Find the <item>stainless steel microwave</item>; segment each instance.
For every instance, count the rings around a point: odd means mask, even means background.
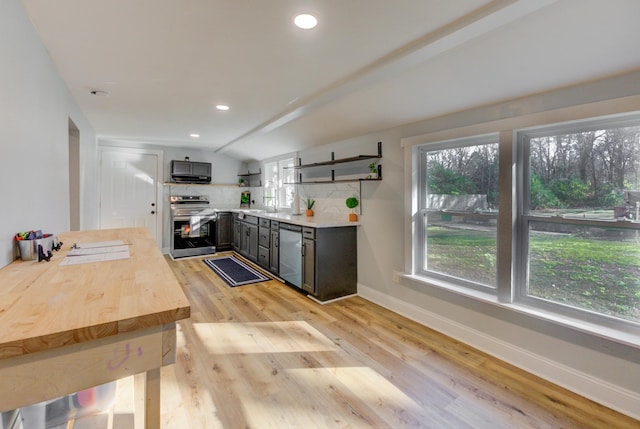
[[[178,183],[211,183],[212,168],[212,163],[171,160],[171,181]]]

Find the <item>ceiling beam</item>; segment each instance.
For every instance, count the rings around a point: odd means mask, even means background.
[[[438,55],[463,44],[486,33],[554,3],[559,0],[494,0],[481,7],[470,12],[453,21],[430,32],[414,40],[321,89],[290,104],[287,108],[239,136],[218,147],[215,152],[223,152],[235,144],[256,136],[268,133],[322,106],[368,85],[372,85],[411,67],[429,61]]]

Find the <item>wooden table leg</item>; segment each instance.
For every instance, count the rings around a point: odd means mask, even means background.
[[[135,400],[134,415],[135,429],[160,429],[160,368],[155,368],[144,373],[136,374],[134,378]]]

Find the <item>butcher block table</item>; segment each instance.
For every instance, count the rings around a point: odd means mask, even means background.
[[[160,428],[160,367],[174,363],[176,354],[176,321],[190,317],[189,302],[148,230],[144,228],[127,228],[63,233],[57,238],[64,243],[61,250],[55,253],[50,262],[16,261],[0,270],[0,412],[55,398],[135,374],[135,383],[142,386],[143,397],[136,400],[136,427]],[[102,242],[120,239],[129,246],[130,258],[110,261],[61,266],[61,262],[73,244]]]

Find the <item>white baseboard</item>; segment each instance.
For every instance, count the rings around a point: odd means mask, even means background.
[[[441,316],[358,283],[358,295],[363,298],[480,350],[488,354],[596,402],[636,419],[640,420],[640,396],[636,393],[599,379],[589,374],[581,372],[540,355],[531,352]]]

